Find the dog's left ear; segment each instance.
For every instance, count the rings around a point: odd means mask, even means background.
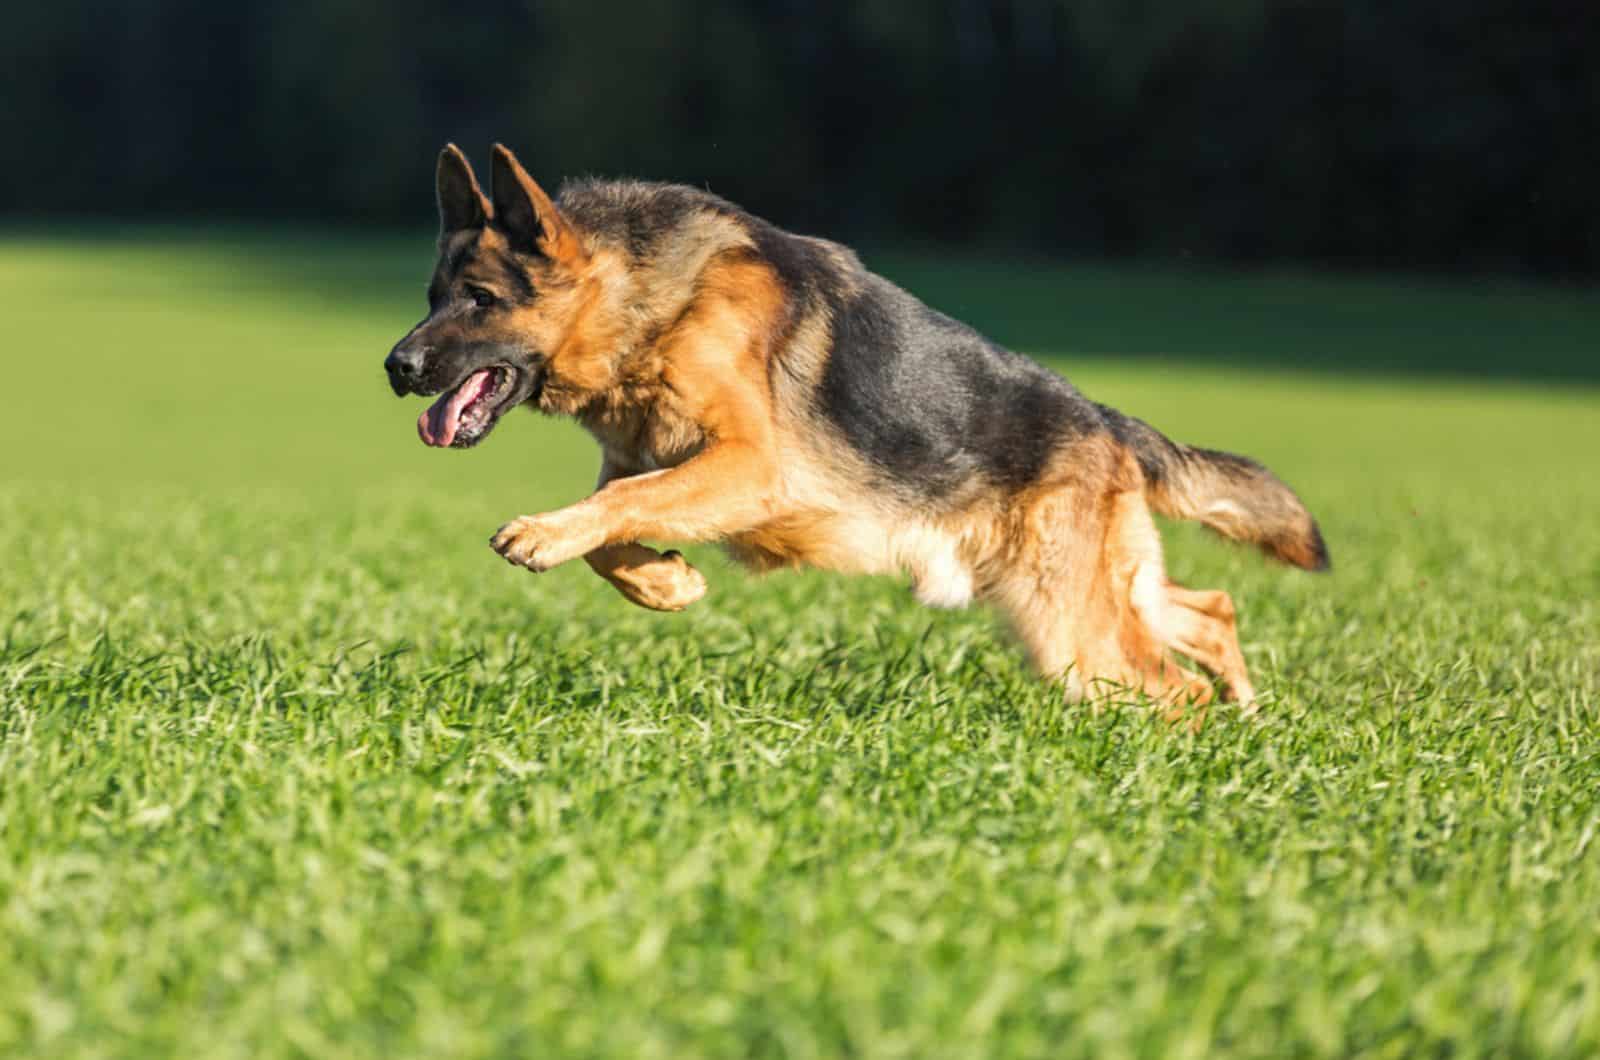
[[[576,234],[549,197],[520,164],[510,150],[499,143],[492,148],[492,197],[495,223],[510,237],[514,249],[526,253],[538,254],[557,261],[572,261],[581,255],[581,247]]]

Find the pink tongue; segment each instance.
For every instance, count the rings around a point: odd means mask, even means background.
[[[470,403],[485,393],[492,381],[492,371],[487,369],[476,372],[456,388],[440,396],[436,402],[420,415],[417,424],[419,436],[428,446],[449,447],[456,435],[462,413]]]

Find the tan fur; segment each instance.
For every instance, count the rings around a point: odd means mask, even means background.
[[[777,446],[765,373],[769,322],[782,306],[782,295],[772,271],[740,255],[706,266],[695,299],[638,362],[614,367],[611,388],[591,397],[581,419],[600,438],[608,459],[621,468],[659,467],[610,481],[586,500],[558,512],[514,520],[495,536],[494,547],[510,561],[540,571],[602,546],[651,539],[698,540],[728,536],[769,519],[777,504]]]

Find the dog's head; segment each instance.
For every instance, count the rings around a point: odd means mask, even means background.
[[[484,439],[505,411],[524,402],[543,404],[550,390],[563,391],[601,382],[582,378],[593,359],[574,352],[577,327],[595,293],[594,264],[577,232],[506,147],[494,145],[491,199],[484,195],[464,154],[452,144],[440,153],[437,170],[437,196],[441,222],[438,259],[428,290],[429,314],[395,345],[384,364],[395,394],[441,395],[417,420],[420,438],[431,446],[467,448]]]

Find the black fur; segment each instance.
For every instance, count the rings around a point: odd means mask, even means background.
[[[996,345],[965,325],[931,309],[882,278],[863,272],[858,292],[835,307],[832,317],[833,345],[818,392],[819,411],[837,425],[853,446],[894,480],[933,497],[949,495],[976,473],[1005,488],[1019,489],[1035,481],[1054,448],[1066,438],[1104,428],[1094,407],[1064,380],[1026,358]]]
[[[568,181],[562,185],[557,197],[558,208],[582,230],[625,248],[636,259],[646,259],[653,253],[662,238],[679,229],[687,218],[696,213],[712,212],[738,218],[748,217],[740,209],[709,192],[682,185],[641,181],[617,181],[585,179]]]
[[[841,304],[847,291],[848,276],[842,275],[836,257],[828,252],[828,245],[818,240],[796,236],[760,219],[747,216],[743,219],[760,257],[774,268],[795,304],[796,313],[808,311],[822,301],[835,306]],[[855,256],[845,251],[846,259],[858,268]]]
[[[479,227],[486,221],[486,215],[469,165],[457,149],[451,146],[440,153],[436,173],[436,187],[442,235]]]
[[[442,277],[456,277],[466,265],[475,259],[478,247],[478,240],[474,238],[463,242],[452,252],[438,271],[438,275]]]
[[[1177,471],[1176,464],[1183,459],[1183,449],[1145,422],[1104,404],[1094,403],[1108,430],[1116,440],[1133,452],[1140,465],[1146,481],[1153,485],[1161,484]]]
[[[496,255],[496,270],[507,290],[509,290],[513,301],[524,304],[532,302],[536,293],[533,285],[525,272],[511,255],[502,252]]]
[[[430,283],[428,294],[430,308],[436,308],[448,296],[448,285],[451,279],[458,276],[464,268],[478,260],[480,245],[476,240],[459,246],[436,271]],[[512,302],[523,304],[533,301],[537,293],[525,270],[510,253],[498,252],[492,255],[495,275]]]

